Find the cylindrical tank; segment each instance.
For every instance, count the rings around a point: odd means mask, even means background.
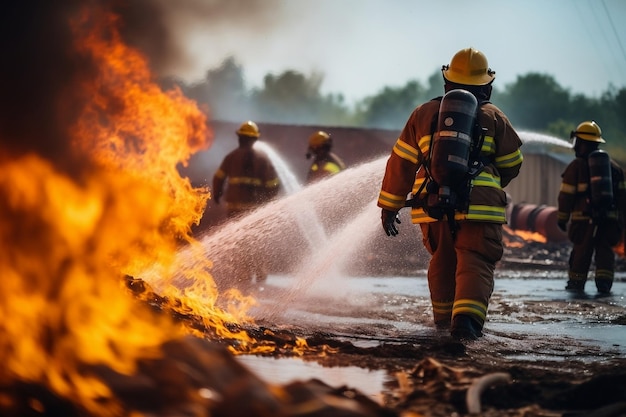
[[[613,204],[613,190],[611,168],[610,158],[608,154],[601,150],[595,150],[589,154],[588,161],[590,180],[590,186],[591,202],[594,210],[599,211],[607,209]]]
[[[547,242],[561,242],[568,239],[567,234],[559,229],[557,225],[557,208],[551,206],[520,203],[513,206],[510,212],[509,225],[513,230],[521,230],[539,233],[546,238]]]
[[[454,89],[444,95],[440,104],[437,126],[434,134],[430,170],[434,180],[442,187],[453,187],[463,180],[469,169],[468,166],[472,136],[478,104],[477,99],[470,92],[460,89]]]

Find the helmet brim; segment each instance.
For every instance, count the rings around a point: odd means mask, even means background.
[[[468,76],[461,74],[455,72],[450,69],[442,70],[443,77],[448,81],[458,84],[479,86],[486,85],[490,84],[495,79],[495,75],[484,74],[480,76]]]

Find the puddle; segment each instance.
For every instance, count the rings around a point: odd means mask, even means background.
[[[471,346],[469,356],[491,357],[504,363],[517,362],[524,364],[552,363],[568,368],[574,362],[586,366],[626,358],[626,332],[623,324],[626,319],[626,282],[624,274],[619,272],[610,297],[597,297],[592,279],[587,282],[587,293],[580,295],[573,295],[564,290],[567,273],[560,271],[544,274],[527,271],[499,271],[485,329],[485,336]],[[256,295],[259,302],[257,319],[262,321],[264,309],[269,308],[282,313],[272,316],[272,322],[264,322],[263,326],[295,329],[304,334],[322,333],[335,340],[346,341],[360,348],[396,344],[402,349],[424,351],[424,343],[431,345],[448,336],[434,329],[425,270],[422,277],[336,277],[332,280],[315,283],[307,292],[284,303],[283,295],[293,284],[293,278],[286,276],[270,276],[264,287]],[[277,384],[318,379],[336,388],[343,386],[356,389],[379,403],[395,377],[385,370],[373,371],[360,367],[358,357],[347,366],[330,367],[297,358],[273,358],[242,355],[239,360],[267,382]]]
[[[385,384],[393,379],[384,370],[369,370],[355,366],[325,367],[313,362],[305,362],[298,358],[283,358],[279,359],[255,356],[237,356],[236,359],[267,383],[282,385],[298,381],[307,381],[313,379],[318,379],[335,388],[346,386],[352,389],[356,389],[378,403],[382,404],[382,394]]]

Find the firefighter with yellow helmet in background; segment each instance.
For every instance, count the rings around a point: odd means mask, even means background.
[[[593,256],[595,252],[595,284],[599,294],[609,294],[614,280],[615,256],[613,247],[619,243],[624,229],[624,216],[626,209],[626,187],[623,170],[607,153],[599,149],[600,144],[605,143],[600,126],[594,121],[583,121],[570,133],[576,158],[564,169],[558,200],[557,222],[560,229],[567,232],[569,238],[573,245],[569,258],[568,281],[565,289],[576,292],[583,292]]]
[[[427,276],[435,325],[440,329],[448,329],[452,337],[459,340],[472,340],[481,337],[494,284],[495,265],[503,256],[502,225],[506,223],[505,207],[507,203],[504,187],[518,175],[523,159],[520,149],[522,142],[506,116],[499,108],[489,102],[495,73],[489,67],[485,54],[473,48],[465,48],[456,53],[449,64],[442,67],[445,95],[421,104],[413,111],[395,144],[388,160],[377,204],[382,209],[381,216],[383,229],[388,236],[398,235],[399,210],[410,204],[412,222],[420,225],[424,245],[431,255]]]
[[[331,135],[324,131],[317,131],[309,137],[307,154],[306,155],[307,159],[313,157],[313,161],[309,169],[307,176],[307,183],[309,184],[329,176],[336,174],[345,169],[345,165],[341,158],[331,151],[333,145]]]
[[[239,146],[225,156],[213,178],[213,200],[219,205],[223,196],[226,202],[227,216],[231,219],[258,207],[273,199],[279,194],[281,185],[275,167],[267,154],[253,146],[260,136],[260,132],[256,123],[252,121],[245,121],[236,132]],[[247,259],[240,260],[244,265],[240,270],[242,275],[236,278],[239,282],[246,282],[255,277],[257,282],[265,281],[267,277],[266,264],[260,256],[255,256],[254,250],[250,250]]]

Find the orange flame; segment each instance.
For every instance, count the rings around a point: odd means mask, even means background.
[[[522,230],[514,230],[509,227],[505,225],[503,228],[504,232],[503,239],[506,246],[512,248],[520,248],[525,246],[529,242],[533,242],[546,243],[548,239],[543,235],[541,233]]]
[[[212,137],[206,126],[206,116],[177,90],[164,92],[153,82],[145,60],[138,52],[124,45],[115,27],[115,18],[109,15],[101,20],[94,20],[95,12],[74,25],[77,52],[91,57],[99,71],[95,82],[83,82],[81,88],[91,99],[72,131],[73,149],[82,155],[90,167],[77,182],[44,159],[33,154],[3,161],[0,180],[0,234],[3,249],[0,253],[0,266],[2,270],[0,312],[0,355],[3,359],[0,384],[17,379],[44,383],[54,392],[79,403],[94,416],[119,415],[115,399],[106,385],[85,369],[85,365],[106,364],[118,373],[133,374],[138,358],[159,357],[162,342],[180,337],[186,331],[164,316],[158,316],[128,295],[121,277],[153,270],[167,277],[177,268],[176,252],[184,243],[192,252],[197,266],[184,272],[195,282],[183,292],[166,282],[161,283],[165,295],[173,295],[182,301],[181,309],[195,311],[205,319],[205,324],[230,337],[239,337],[246,343],[253,342],[245,332],[233,333],[224,326],[224,321],[246,320],[245,310],[255,301],[230,293],[232,310],[224,311],[215,306],[217,293],[209,272],[210,264],[198,250],[190,232],[191,224],[199,222],[210,194],[207,189],[192,187],[188,179],[180,176],[176,165],[186,163],[193,153],[210,145]]]
[[[181,334],[167,319],[155,317],[122,292],[120,271],[109,261],[112,255],[124,253],[119,246],[128,242],[147,243],[139,227],[155,230],[161,222],[168,197],[162,193],[151,194],[161,208],[152,212],[142,184],[122,173],[109,172],[105,175],[95,171],[81,187],[54,170],[46,161],[34,156],[27,156],[13,162],[4,164],[0,190],[6,202],[2,207],[1,216],[14,222],[0,222],[0,231],[5,249],[0,257],[3,273],[0,289],[5,296],[0,306],[3,322],[0,328],[0,352],[6,363],[0,374],[0,382],[17,376],[20,380],[45,382],[59,395],[74,398],[96,415],[104,415],[99,398],[112,400],[110,392],[92,376],[79,371],[81,364],[106,363],[118,373],[132,374],[136,357],[155,357],[159,354],[158,347],[166,340]],[[128,219],[128,204],[147,213],[140,225],[128,228],[122,227]],[[127,250],[125,258],[141,254],[141,248]]]

